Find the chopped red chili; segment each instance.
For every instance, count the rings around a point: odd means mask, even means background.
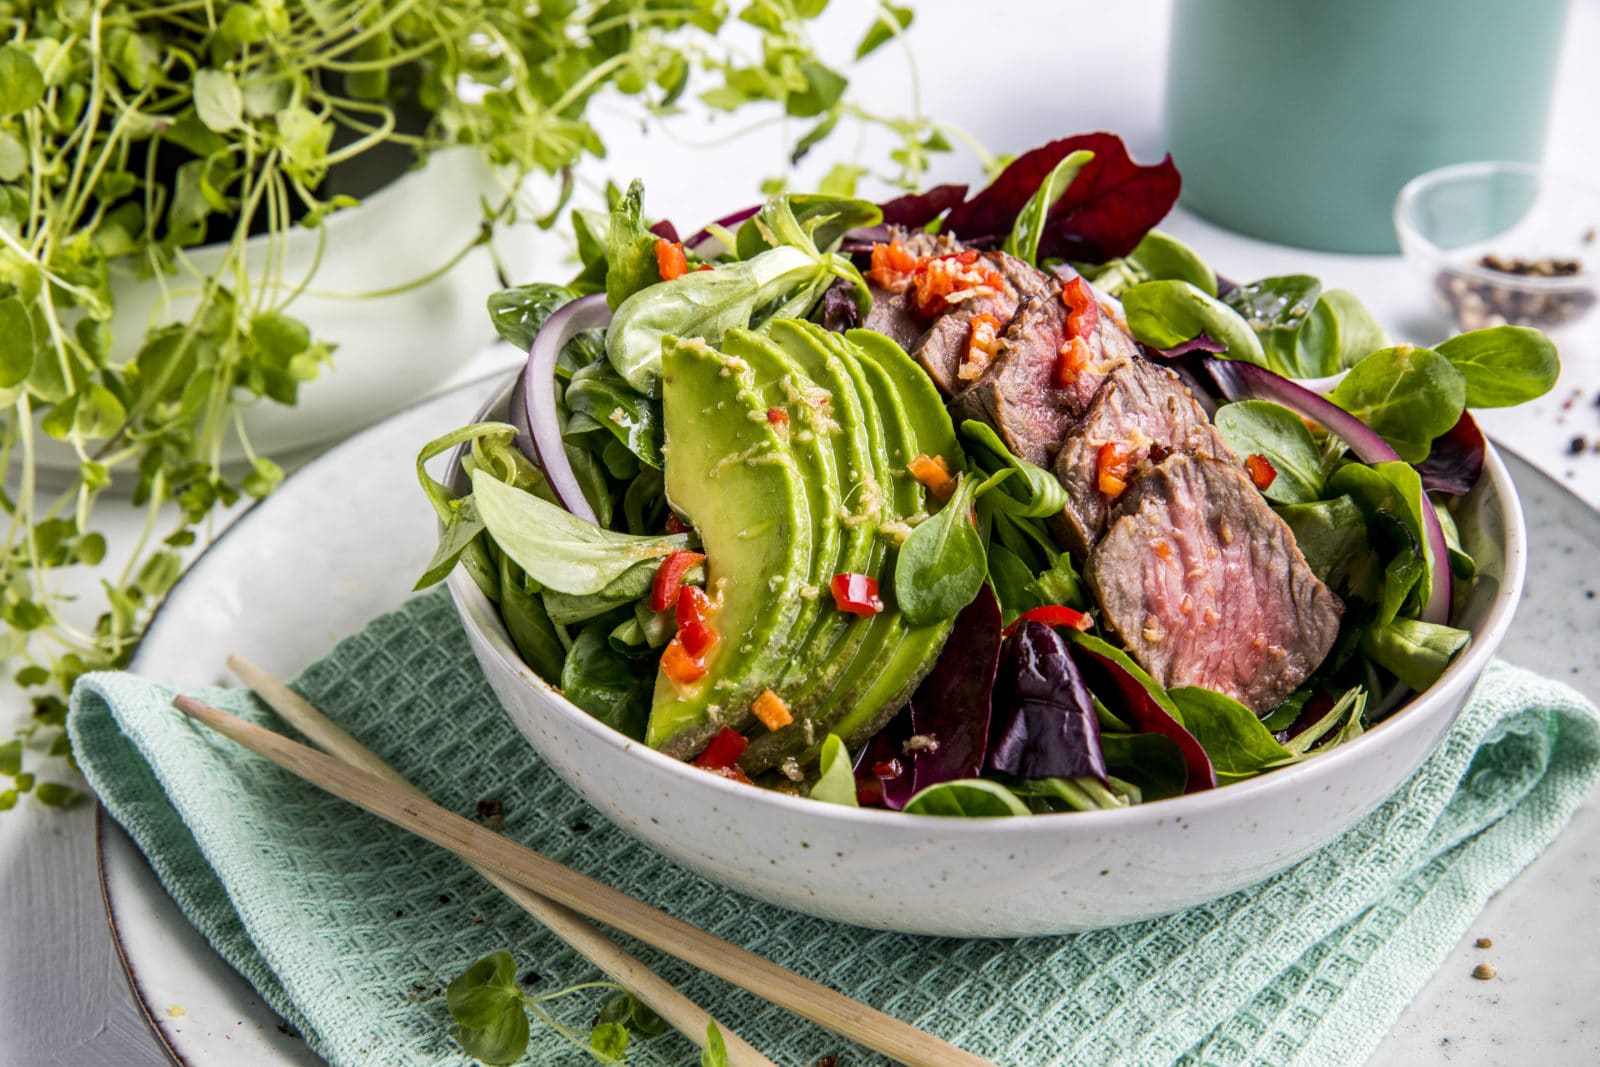
[[[674,513],[669,511],[665,524],[665,530],[669,533],[683,533],[692,530],[691,526],[684,522]]]
[[[686,686],[705,676],[707,672],[703,659],[690,653],[684,645],[680,635],[674,636],[664,649],[660,663],[662,672],[674,683],[680,686]]]
[[[1091,287],[1080,275],[1062,284],[1062,297],[1069,310],[1067,324],[1069,337],[1089,339],[1097,327],[1100,309]]]
[[[1276,478],[1278,473],[1273,465],[1263,454],[1255,453],[1248,456],[1245,461],[1246,468],[1253,482],[1258,489],[1264,491],[1271,485]]]
[[[711,610],[711,601],[703,590],[695,586],[683,586],[681,590],[676,612],[678,631],[677,637],[686,653],[699,660],[718,640],[716,631],[706,622]]]
[[[931,456],[920,454],[908,463],[907,470],[918,483],[922,485],[940,500],[947,500],[953,492],[957,482],[951,477],[948,466],[942,456]]]
[[[688,263],[682,244],[661,239],[656,240],[654,250],[660,277],[664,280],[670,281],[688,272]]]
[[[1125,446],[1109,441],[1101,446],[1097,455],[1097,487],[1101,493],[1109,498],[1117,498],[1126,488],[1126,480],[1133,461],[1132,450]]]
[[[713,770],[734,767],[748,745],[748,740],[736,731],[724,725],[694,761],[694,766]]]
[[[1092,362],[1092,352],[1088,344],[1083,338],[1074,336],[1063,343],[1059,350],[1055,371],[1055,382],[1058,387],[1065,388],[1072,385],[1079,375]]]
[[[789,415],[784,409],[776,407],[767,409],[766,418],[769,424],[780,427],[787,427],[789,423]]]
[[[1046,605],[1023,612],[1013,624],[1004,631],[1008,636],[1022,620],[1034,621],[1051,627],[1062,626],[1086,632],[1094,626],[1092,616],[1063,605]]]
[[[704,554],[685,550],[677,550],[668,554],[659,566],[652,589],[651,608],[655,611],[664,611],[677,606],[684,577],[694,566],[704,561]]]
[[[884,605],[879,595],[879,584],[876,578],[867,575],[854,573],[840,573],[831,580],[831,591],[838,610],[862,617],[878,614],[883,611]]]

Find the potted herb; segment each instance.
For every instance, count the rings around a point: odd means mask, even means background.
[[[517,193],[530,175],[549,175],[557,206],[535,221],[551,223],[574,187],[574,170],[606,148],[586,111],[599,93],[617,92],[653,117],[697,105],[725,111],[761,105],[805,121],[795,159],[849,121],[886,125],[899,139],[900,181],[915,183],[929,152],[948,148],[934,123],[869,114],[846,97],[847,80],[815,53],[805,33],[826,0],[756,0],[734,13],[712,0],[662,5],[643,0],[547,5],[537,12],[480,0],[175,2],[156,5],[116,0],[14,0],[0,4],[0,397],[0,455],[6,460],[8,529],[0,560],[0,648],[35,712],[24,736],[62,752],[63,692],[85,671],[125,664],[153,608],[173,583],[214,508],[271,492],[283,470],[252,438],[243,408],[292,409],[305,385],[343,357],[308,309],[313,294],[368,290],[327,274],[330,254],[423,248],[410,298],[453,307],[452,268],[496,269],[487,251],[497,225],[520,219]],[[415,240],[415,226],[373,225],[355,239],[340,233],[397,191],[369,192],[421,162],[471,208],[460,241]],[[97,497],[108,490],[128,493],[149,521],[125,560],[107,561],[107,541],[91,522]],[[859,59],[909,26],[911,11],[884,4],[855,29]],[[63,611],[62,581],[95,566],[112,573],[84,620]],[[13,777],[0,808],[12,806],[34,780],[21,770],[21,741],[0,747],[0,773]],[[341,190],[345,176],[375,170],[377,182]],[[59,493],[42,488],[52,464],[67,483]],[[493,288],[471,274],[460,285],[472,295]]]

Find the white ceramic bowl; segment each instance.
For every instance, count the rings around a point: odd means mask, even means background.
[[[1047,935],[1095,929],[1154,917],[1221,897],[1280,871],[1349,828],[1404,783],[1443,739],[1508,628],[1522,589],[1527,553],[1522,513],[1507,470],[1491,447],[1482,480],[1456,513],[1464,544],[1479,564],[1479,578],[1457,620],[1472,631],[1472,642],[1430,690],[1354,741],[1301,764],[1211,791],[1114,811],[973,820],[916,816],[832,805],[737,784],[670,759],[606,727],[569,702],[522,663],[493,606],[459,567],[447,582],[476,655],[507,714],[549,765],[607,818],[671,860],[755,898],[829,919],[911,933],[972,937]],[[503,418],[504,395],[482,417]]]

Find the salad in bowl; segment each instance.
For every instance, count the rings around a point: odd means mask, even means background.
[[[1554,345],[1536,330],[1507,326],[1468,332],[1431,348],[1392,343],[1356,296],[1300,274],[1233,282],[1157,225],[1176,200],[1180,178],[1170,161],[1140,166],[1110,134],[1083,134],[1023,153],[981,191],[946,185],[884,203],[792,193],[722,219],[687,238],[647,216],[637,181],[606,213],[574,213],[583,269],[571,282],[511,288],[489,299],[497,328],[531,353],[498,418],[461,428],[424,448],[418,474],[441,522],[441,546],[418,586],[465,574],[518,660],[519,679],[569,716],[588,716],[628,758],[788,796],[798,803],[882,809],[886,816],[1026,816],[1131,809],[1279,773],[1341,749],[1430,689],[1473,639],[1462,618],[1479,568],[1455,521],[1495,462],[1468,408],[1516,404],[1547,392],[1560,370]],[[451,484],[434,481],[423,464],[457,449]]]

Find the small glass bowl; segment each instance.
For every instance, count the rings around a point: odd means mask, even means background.
[[[1600,187],[1577,178],[1548,171],[1529,163],[1475,162],[1441,167],[1413,179],[1401,190],[1394,209],[1395,226],[1405,258],[1419,271],[1441,310],[1463,331],[1508,324],[1552,330],[1568,326],[1590,313],[1600,297]]]

